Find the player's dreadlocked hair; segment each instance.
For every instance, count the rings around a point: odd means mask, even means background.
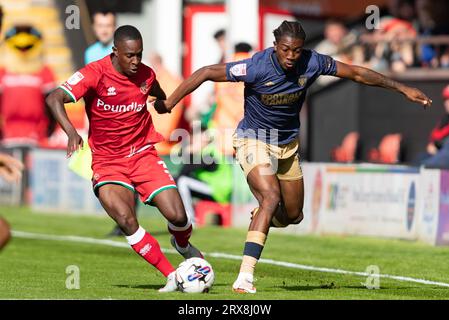
[[[114,36],[114,46],[117,46],[117,43],[121,41],[132,40],[141,40],[142,38],[141,34],[138,29],[133,26],[129,25],[125,25],[120,27],[115,31]]]
[[[304,40],[306,39],[306,35],[304,30],[300,23],[297,21],[288,21],[284,20],[280,26],[276,29],[273,32],[276,42],[279,42],[282,37],[285,36],[289,36],[293,38]]]

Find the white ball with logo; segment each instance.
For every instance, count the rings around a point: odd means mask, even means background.
[[[211,288],[214,282],[215,277],[214,272],[211,265],[205,260],[201,258],[191,258],[184,261],[180,264],[176,270],[176,280],[178,287],[181,292],[188,293],[204,293],[208,292]]]

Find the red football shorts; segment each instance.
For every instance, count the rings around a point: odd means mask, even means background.
[[[128,158],[123,158],[111,160],[97,159],[94,158],[92,163],[93,175],[93,189],[98,198],[98,189],[102,186],[108,184],[113,184],[120,185],[130,190],[139,194],[141,201],[146,204],[150,204],[156,195],[165,190],[172,188],[176,188],[176,184],[173,178],[169,172],[163,160],[157,154],[156,150],[152,147],[136,154]]]

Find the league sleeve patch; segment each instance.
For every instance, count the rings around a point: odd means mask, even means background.
[[[247,66],[246,63],[240,63],[242,64],[237,64],[231,67],[230,69],[230,73],[235,76],[244,76],[247,74],[246,69]]]
[[[75,85],[81,81],[83,78],[84,80],[84,76],[81,72],[77,71],[67,80],[67,83],[71,85]]]

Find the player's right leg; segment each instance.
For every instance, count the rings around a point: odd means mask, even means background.
[[[252,219],[249,228],[246,241],[239,275],[233,286],[233,291],[241,293],[255,293],[256,289],[253,284],[254,270],[263,250],[272,218],[279,205],[281,199],[279,182],[272,166],[267,144],[261,141],[254,139],[245,139],[234,137],[234,146],[236,150],[236,157],[246,176],[249,187],[259,203],[259,208],[253,211]]]
[[[177,289],[176,282],[174,278],[174,273],[175,269],[162,252],[156,239],[143,229],[139,224],[136,217],[134,192],[120,185],[114,184],[104,184],[96,189],[100,202],[108,214],[119,226],[125,235],[128,242],[135,252],[161,272],[167,279],[167,285],[159,291],[165,292],[176,291]]]

